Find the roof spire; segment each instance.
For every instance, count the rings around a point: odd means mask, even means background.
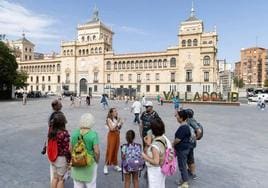
[[[192,0],[192,4],[191,13],[191,17],[194,17],[195,15],[194,5],[194,1]]]
[[[99,12],[97,7],[96,6],[95,4],[93,11],[93,14],[92,21],[99,21]]]

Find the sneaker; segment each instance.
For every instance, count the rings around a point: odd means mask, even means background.
[[[107,175],[108,173],[108,168],[105,164],[104,169],[104,174]]]
[[[196,174],[192,174],[191,176],[193,180],[196,180],[198,178]]]
[[[184,182],[179,186],[177,187],[179,188],[189,188],[189,186],[188,182]]]
[[[123,171],[122,170],[120,166],[119,168],[118,164],[117,166],[114,166],[114,170],[118,171],[119,172]]]

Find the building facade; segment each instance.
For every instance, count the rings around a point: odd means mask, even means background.
[[[254,47],[252,48],[242,49],[241,52],[241,58],[240,62],[236,63],[235,69],[235,73],[237,77],[242,78],[244,83],[247,88],[251,88],[251,87],[255,88],[259,87],[263,87],[264,85],[265,80],[268,79],[268,58],[267,49],[258,47]]]
[[[166,51],[122,54],[115,54],[113,51],[113,31],[108,27],[99,19],[98,10],[94,10],[93,16],[90,21],[77,27],[77,38],[73,41],[61,41],[61,55],[54,55],[48,58],[42,58],[29,59],[35,56],[33,52],[34,46],[31,46],[31,54],[26,54],[29,50],[29,46],[21,46],[19,48],[22,52],[19,61],[19,69],[26,71],[29,75],[28,81],[29,85],[28,90],[35,90],[61,92],[64,90],[74,91],[78,94],[85,95],[89,93],[93,95],[99,95],[103,93],[107,93],[116,88],[134,88],[139,95],[153,96],[164,93],[162,91],[187,92],[191,93],[207,91],[206,92],[218,91],[217,48],[217,43],[218,37],[216,31],[210,32],[205,32],[203,22],[195,16],[195,10],[192,8],[190,17],[181,23],[178,32],[178,44],[173,47],[169,47]],[[13,42],[13,46],[21,40]],[[28,41],[24,35],[24,39]]]
[[[233,80],[234,72],[233,74],[232,64],[226,62],[225,58],[224,60],[218,60],[219,79],[219,83],[220,91],[225,97],[229,94],[227,93],[232,91],[233,84]]]

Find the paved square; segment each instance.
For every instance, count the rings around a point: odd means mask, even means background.
[[[198,105],[200,106],[187,105],[195,110],[195,117],[204,125],[204,138],[199,142],[195,153],[198,179],[190,182],[191,187],[206,188],[246,188],[259,187],[263,188],[268,187],[268,181],[267,177],[268,167],[268,109],[261,111],[252,105],[242,105],[239,107]],[[0,102],[0,161],[1,165],[0,172],[0,188],[45,188],[49,187],[49,165],[46,157],[40,154],[47,132],[47,122],[51,109],[50,104],[53,98],[32,100],[24,107],[21,102],[16,101],[4,102]],[[98,170],[97,187],[102,188],[107,187],[112,188],[123,187],[123,183],[121,179],[121,173],[111,170],[108,176],[103,175],[103,168],[106,149],[106,138],[107,130],[105,127],[105,119],[107,114],[107,110],[103,110],[100,105],[99,99],[94,99],[89,107],[84,104],[80,107],[71,107],[69,98],[63,99],[63,109],[68,121],[67,128],[70,131],[77,127],[79,118],[83,113],[90,112],[96,117],[96,123],[95,130],[99,133],[100,139],[101,157]],[[164,106],[158,106],[154,100],[155,109],[163,119],[166,125],[167,136],[172,139],[178,126],[175,118],[172,104],[164,104]],[[129,129],[134,129],[138,134],[138,127],[132,123],[134,117],[130,110],[130,103],[127,107],[123,101],[111,101],[111,106],[118,108],[119,115],[126,120],[121,132],[121,143],[125,142],[125,132]],[[174,183],[179,177],[179,173],[177,175],[166,179],[166,188],[178,187]],[[144,179],[140,177],[140,187],[146,187]],[[67,188],[72,187],[72,181],[69,180],[65,183]],[[135,141],[140,142],[138,135]]]

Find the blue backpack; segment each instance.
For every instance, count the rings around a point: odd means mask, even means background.
[[[141,154],[142,152],[142,148],[140,144],[134,143],[132,144],[124,144],[121,146],[122,170],[123,168],[125,172],[134,172],[141,171],[144,167],[145,162],[144,161],[142,158]]]

